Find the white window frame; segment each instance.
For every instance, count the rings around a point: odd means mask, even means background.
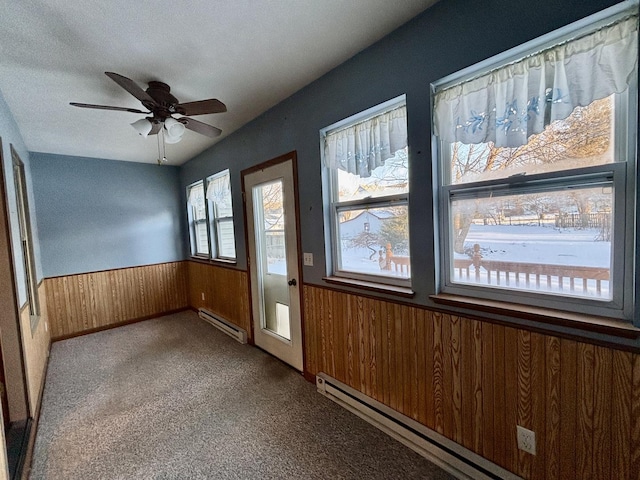
[[[348,271],[340,269],[341,261],[341,252],[338,246],[339,218],[340,212],[347,210],[359,209],[366,210],[377,208],[407,206],[407,218],[409,218],[409,192],[398,194],[344,201],[339,201],[338,192],[338,171],[327,167],[325,162],[323,145],[325,136],[333,132],[347,128],[394,109],[406,105],[406,95],[401,95],[347,118],[326,127],[320,130],[320,146],[323,169],[323,196],[325,207],[325,222],[327,235],[325,241],[327,254],[331,260],[331,268],[330,275],[343,278],[364,281],[384,285],[391,285],[403,287],[411,287],[411,272],[408,278],[396,278],[392,276],[370,274]]]
[[[187,207],[189,228],[191,256],[199,258],[210,258],[211,250],[211,240],[208,227],[208,208],[206,208],[206,196],[205,199],[205,219],[195,220],[195,207],[190,204],[188,199],[189,199],[191,189],[199,185],[202,186],[204,194],[206,195],[204,180],[199,180],[187,186],[186,192],[187,196]],[[198,252],[198,244],[196,224],[204,224],[205,226],[207,237],[207,244],[208,252]]]
[[[235,232],[234,234],[234,256],[225,256],[220,254],[220,250],[218,238],[219,226],[222,223],[226,223],[230,222],[235,231],[233,213],[228,216],[217,216],[214,202],[206,197],[207,193],[205,190],[205,197],[207,205],[207,210],[209,230],[210,256],[212,259],[216,259],[235,262],[237,255],[235,245]],[[209,182],[217,178],[227,176],[230,178],[229,168],[224,170],[206,178],[205,185],[208,189]],[[233,212],[233,205],[231,205],[231,211]],[[230,196],[231,194],[231,187],[230,189]]]
[[[626,93],[617,96],[614,107],[615,137],[615,163],[549,173],[511,177],[495,180],[452,185],[447,176],[451,173],[447,159],[449,149],[434,135],[432,143],[434,155],[434,177],[439,180],[434,212],[437,226],[437,241],[440,259],[438,278],[438,290],[443,293],[498,301],[514,304],[522,304],[591,315],[633,321],[635,238],[635,211],[637,203],[637,89],[637,72]],[[539,292],[503,289],[490,285],[454,283],[452,279],[453,246],[450,231],[450,200],[454,197],[487,196],[507,191],[511,194],[518,194],[553,185],[560,187],[596,182],[601,180],[610,180],[614,188],[614,218],[610,285],[615,285],[612,299],[608,301]],[[451,75],[431,85],[433,113],[433,96],[436,92],[522,58],[529,54],[554,45],[595,29],[629,13],[630,8],[637,8],[637,1],[629,1],[615,6]]]
[[[26,177],[24,165],[18,154],[11,144],[11,149],[18,217],[20,239],[22,251],[24,267],[25,280],[30,317],[30,324],[32,333],[36,330],[40,316],[40,304],[38,292],[37,278],[33,245],[33,238],[31,224]]]

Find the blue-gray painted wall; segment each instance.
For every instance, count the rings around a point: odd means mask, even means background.
[[[314,254],[314,267],[305,267],[301,275],[307,284],[326,285],[321,278],[328,273],[326,267],[319,129],[399,95],[406,94],[407,99],[410,166],[410,238],[412,254],[412,284],[416,294],[410,302],[435,307],[429,296],[436,292],[436,268],[438,256],[434,240],[434,215],[431,139],[430,83],[450,74],[608,7],[619,2],[602,0],[583,1],[579,0],[538,0],[534,2],[498,0],[471,1],[465,0],[443,0],[386,37],[306,87],[187,163],[181,169],[181,187],[226,168],[230,168],[238,257],[237,268],[246,269],[246,253],[241,196],[241,171],[293,150],[297,151],[302,250]],[[558,326],[557,331],[568,331]]]
[[[185,226],[183,206],[179,200],[180,190],[177,167],[38,153],[31,152],[31,167],[37,212],[37,221],[41,239],[42,261],[44,276],[48,277],[183,260]]]
[[[33,188],[30,167],[30,156],[17,125],[8,105],[0,90],[0,137],[2,141],[2,153],[7,201],[9,213],[10,232],[13,255],[13,260],[18,300],[18,306],[22,307],[27,301],[25,269],[20,237],[17,202],[12,162],[11,147],[12,145],[25,166],[25,174],[27,186],[31,225],[37,280],[40,281],[43,277],[39,239],[39,234],[36,221],[37,211],[33,193]]]
[[[427,303],[427,295],[435,290],[432,200],[432,170],[430,116],[430,83],[468,66],[616,3],[611,1],[572,1],[540,0],[535,2],[447,0],[440,2],[388,36],[303,89],[184,165],[181,170],[182,187],[226,168],[230,168],[238,257],[237,268],[246,269],[246,251],[242,218],[241,171],[293,150],[297,150],[300,196],[302,249],[314,254],[315,266],[304,268],[304,281],[322,285],[322,277],[326,275],[323,230],[319,129],[402,94],[407,96],[410,160],[410,214],[412,261],[425,274],[413,277],[418,303]]]

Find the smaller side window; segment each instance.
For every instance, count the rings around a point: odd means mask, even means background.
[[[209,239],[207,225],[207,215],[205,203],[204,186],[204,181],[199,181],[187,187],[189,225],[191,248],[191,254],[195,256],[200,256],[209,257]]]
[[[207,190],[206,195],[208,202],[210,225],[211,244],[212,248],[211,257],[227,260],[235,260],[236,256],[232,201],[229,170],[227,169],[207,179]]]

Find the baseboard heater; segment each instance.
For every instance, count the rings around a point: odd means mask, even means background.
[[[199,308],[198,313],[199,317],[206,321],[223,332],[235,339],[242,344],[247,344],[247,332],[233,324],[221,318],[208,310],[203,308]]]
[[[319,373],[316,377],[317,391],[410,448],[444,470],[458,478],[471,480],[488,479],[496,479],[515,480],[521,478],[406,416],[346,385],[324,373]]]

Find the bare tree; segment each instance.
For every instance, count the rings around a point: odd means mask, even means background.
[[[472,145],[465,145],[458,142],[451,145],[451,183],[459,183],[477,180],[500,178],[516,173],[536,173],[613,162],[611,146],[612,98],[606,98],[595,102],[585,107],[577,107],[568,118],[552,122],[543,132],[531,136],[527,144],[516,147],[495,147],[492,143]],[[453,220],[454,250],[459,253],[463,253],[465,240],[473,220],[478,216],[487,214],[490,207],[487,202],[471,202],[465,201],[458,208],[454,208]],[[520,197],[521,208],[538,215],[539,224],[543,215],[558,209],[558,205],[551,202],[552,197],[541,194],[533,194]],[[588,196],[574,192],[570,196],[578,212],[588,214],[592,206]]]
[[[378,235],[372,232],[362,231],[353,237],[349,239],[349,246],[352,248],[365,248],[371,251],[369,258],[369,260],[372,260],[378,251],[374,246],[377,247],[380,245],[380,240]]]

